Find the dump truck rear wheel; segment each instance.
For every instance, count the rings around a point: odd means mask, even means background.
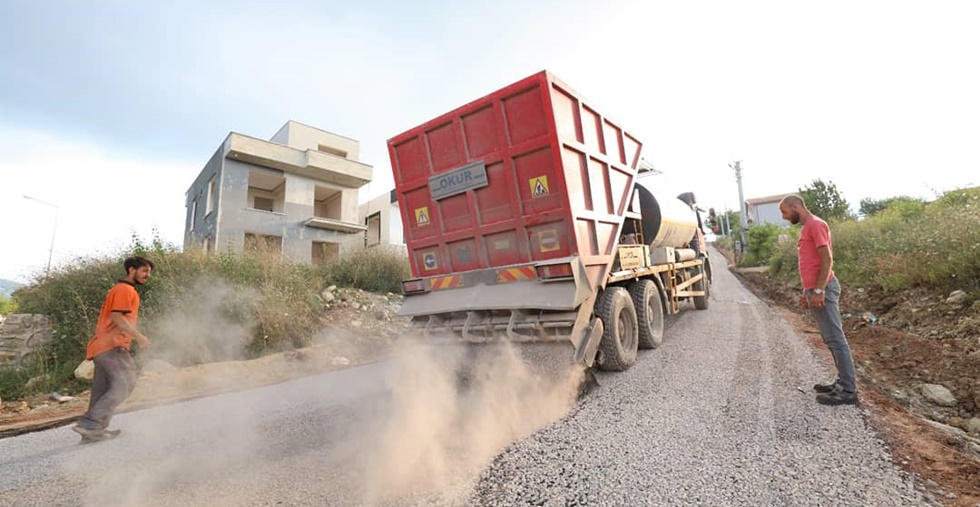
[[[703,310],[708,309],[709,305],[709,290],[710,284],[708,280],[708,275],[705,271],[703,266],[700,266],[699,271],[702,276],[701,280],[693,284],[693,290],[698,291],[704,291],[705,295],[703,296],[696,296],[693,298],[695,307],[696,309]]]
[[[639,280],[629,286],[629,290],[637,316],[638,326],[638,348],[643,349],[654,349],[662,344],[664,333],[664,314],[660,291],[656,284],[649,280]]]
[[[637,356],[638,342],[638,325],[636,312],[631,298],[628,292],[622,287],[610,287],[605,290],[597,303],[597,315],[603,320],[604,330],[600,343],[599,352],[599,367],[605,370],[616,371],[624,371],[634,364]]]

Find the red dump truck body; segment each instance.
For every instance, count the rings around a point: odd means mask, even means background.
[[[580,257],[593,284],[599,282],[613,255],[640,160],[641,143],[546,70],[467,104],[393,138],[388,143],[413,276],[420,278],[576,256]]]
[[[707,308],[706,261],[690,246],[698,223],[692,193],[688,203],[673,198],[659,199],[637,180],[642,145],[636,138],[547,71],[530,76],[389,139],[388,146],[414,279],[403,281],[404,302],[399,312],[428,336],[441,335],[466,342],[547,342],[570,345],[574,363],[623,370],[635,360],[637,347],[656,347],[663,334],[663,314],[678,312],[678,301],[692,299],[698,308]]]

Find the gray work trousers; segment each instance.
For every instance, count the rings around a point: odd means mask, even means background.
[[[839,306],[841,288],[837,279],[833,276],[825,288],[825,307],[820,309],[809,308],[816,320],[823,340],[832,354],[837,370],[837,384],[846,392],[856,392],[856,378],[853,360],[850,349],[843,330]],[[806,296],[808,304],[812,295],[812,290],[806,290]]]
[[[137,378],[136,365],[128,350],[118,347],[97,355],[93,359],[95,367],[89,407],[87,412],[79,422],[79,426],[89,429],[103,429],[107,428],[112,417],[118,407],[131,393],[135,387]]]

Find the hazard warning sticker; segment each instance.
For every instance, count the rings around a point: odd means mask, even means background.
[[[546,230],[538,233],[539,252],[545,253],[560,250],[560,244],[558,235],[555,230]]]
[[[549,195],[549,188],[547,176],[541,175],[543,176],[534,177],[529,180],[531,193],[533,198],[541,197]]]
[[[430,218],[427,206],[423,206],[414,210],[417,226],[426,226],[430,224]]]
[[[435,252],[428,252],[423,254],[423,266],[425,270],[434,270],[438,268],[437,260]]]

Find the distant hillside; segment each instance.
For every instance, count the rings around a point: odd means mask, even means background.
[[[24,285],[10,280],[0,279],[0,294],[9,297],[13,292],[13,291]]]

